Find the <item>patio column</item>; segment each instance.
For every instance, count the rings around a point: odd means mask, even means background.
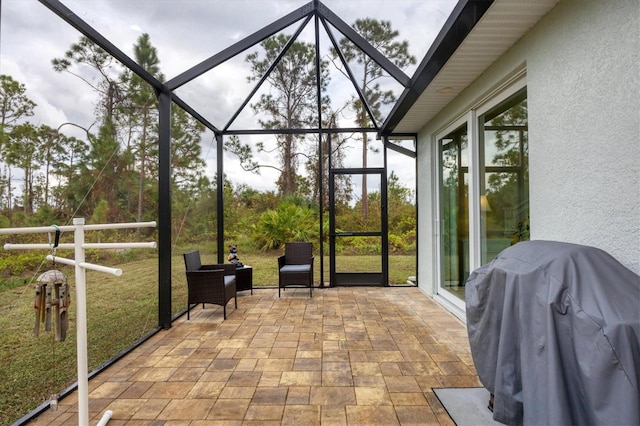
[[[320,287],[324,287],[324,246],[323,241],[324,237],[323,222],[323,202],[324,192],[323,188],[324,184],[323,158],[322,141],[323,136],[322,113],[322,104],[320,60],[320,52],[319,19],[317,13],[315,16],[315,55],[316,77],[317,100],[318,120],[318,161],[319,197],[319,243],[320,257],[319,261],[320,265]],[[318,1],[314,0],[314,7],[318,8]],[[329,150],[329,156],[331,151]]]
[[[217,263],[223,263],[225,262],[224,256],[225,252],[224,241],[224,179],[223,158],[224,152],[223,141],[223,137],[221,133],[215,133],[216,140],[217,164],[217,178],[216,182],[217,188],[217,204],[216,216],[217,218]]]
[[[159,91],[158,95],[159,123],[158,170],[158,288],[158,326],[167,329],[171,328],[172,317],[171,294],[171,206],[171,94],[167,91]]]

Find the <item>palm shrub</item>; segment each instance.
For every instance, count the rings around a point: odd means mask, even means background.
[[[316,209],[310,207],[297,205],[290,202],[283,202],[276,209],[268,210],[260,215],[257,222],[252,227],[252,232],[253,240],[257,247],[262,250],[268,250],[280,248],[288,241],[317,241],[319,233],[318,221],[318,217]]]

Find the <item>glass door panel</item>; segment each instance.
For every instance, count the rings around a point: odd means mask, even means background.
[[[483,264],[490,262],[499,252],[513,244],[529,239],[529,195],[528,160],[528,128],[526,90],[522,90],[510,99],[479,117],[479,122],[482,139],[481,148],[485,153],[481,157],[481,204],[480,208],[481,230],[481,255]]]
[[[469,180],[468,173],[468,151],[467,124],[448,134],[439,141],[440,151],[440,164],[441,184],[440,203],[441,245],[440,249],[441,269],[441,278],[440,287],[464,301],[464,285],[469,275],[469,230],[468,197]]]

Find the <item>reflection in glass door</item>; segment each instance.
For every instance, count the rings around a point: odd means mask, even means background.
[[[528,166],[528,126],[526,89],[523,89],[503,103],[496,106],[479,117],[481,160],[480,174],[481,249],[482,264],[488,263],[502,250],[517,242],[529,240],[529,189]]]
[[[465,124],[439,140],[440,156],[441,191],[440,200],[440,224],[441,240],[440,244],[441,276],[440,287],[451,293],[460,299],[464,300],[464,285],[469,275],[469,224],[468,201],[469,178],[468,171],[468,147],[467,128]]]
[[[332,169],[330,175],[329,189],[330,203],[329,229],[330,237],[330,278],[332,286],[361,285],[388,285],[387,230],[387,200],[386,177],[384,168],[369,168],[367,169]],[[363,177],[366,182],[366,203],[348,198],[341,199],[337,194],[341,193],[335,186],[340,182],[363,182]]]

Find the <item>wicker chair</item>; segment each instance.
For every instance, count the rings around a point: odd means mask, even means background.
[[[226,306],[231,299],[235,299],[235,307],[237,310],[237,303],[235,265],[231,264],[216,264],[202,265],[199,251],[193,251],[184,254],[186,273],[188,288],[188,300],[187,309],[188,319],[190,319],[190,311],[192,304],[202,303],[204,308],[204,303],[209,303],[219,305],[223,307],[223,316],[226,320]]]
[[[281,289],[288,287],[309,287],[309,291],[310,297],[312,297],[313,285],[313,265],[314,257],[312,253],[313,248],[312,243],[304,242],[291,242],[285,244],[285,251],[284,255],[278,257],[279,279],[279,298]]]

